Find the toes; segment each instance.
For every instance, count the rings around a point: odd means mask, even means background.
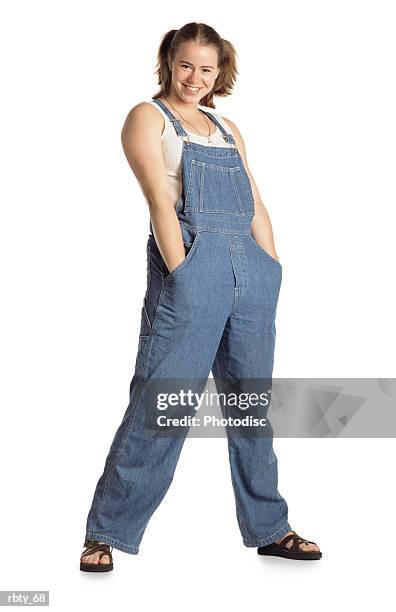
[[[301,543],[300,545],[301,549],[305,552],[316,551],[320,551],[319,547],[315,544],[311,544]]]
[[[86,554],[81,557],[81,561],[82,563],[101,564],[109,564],[110,562],[110,558],[108,554],[103,554],[103,551],[99,551],[90,554]],[[104,542],[98,542],[101,544],[107,544]]]
[[[299,542],[298,546],[301,551],[304,552],[320,552],[320,549],[316,544],[312,543],[308,544],[303,542]],[[290,539],[287,543],[283,545],[289,550],[291,549],[294,543],[294,539]],[[296,532],[291,531],[286,534],[281,539],[276,541],[277,544],[280,544],[287,535],[295,533]]]
[[[100,559],[98,553],[94,554],[87,555],[82,557],[81,560],[84,563],[89,563],[98,564],[98,563],[102,564],[106,564],[110,563],[110,559],[108,555],[103,555]]]
[[[97,563],[96,557],[94,554],[90,554],[90,555],[83,556],[81,560],[82,560],[83,563]]]

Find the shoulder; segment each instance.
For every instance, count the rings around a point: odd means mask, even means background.
[[[159,106],[151,102],[147,101],[142,101],[130,109],[127,115],[127,120],[128,118],[141,119],[147,119],[155,121],[162,123],[161,114]]]
[[[143,129],[148,130],[162,134],[165,126],[164,116],[161,112],[157,112],[161,109],[156,104],[146,101],[142,101],[131,108],[127,114],[122,129],[122,134],[130,133],[132,130]]]

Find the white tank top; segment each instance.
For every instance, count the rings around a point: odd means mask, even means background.
[[[164,162],[169,182],[170,194],[175,207],[180,199],[182,188],[181,163],[181,159],[183,139],[177,135],[173,125],[162,108],[152,100],[146,100],[150,103],[161,113],[165,120],[165,126],[161,138],[162,150]],[[215,147],[231,147],[224,139],[218,127],[211,137],[212,142],[208,143],[206,136],[200,136],[194,133],[189,132],[187,127],[183,125],[184,130],[186,131],[191,141],[200,144]],[[199,107],[213,114],[226,131],[232,133],[231,129],[224,121],[220,115],[211,108],[199,105]],[[211,122],[211,130],[214,126]]]

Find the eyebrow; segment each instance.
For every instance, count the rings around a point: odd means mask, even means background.
[[[180,60],[179,63],[185,63],[190,65],[194,65],[189,62],[185,60]],[[208,66],[202,66],[200,67],[211,68],[215,68],[212,66],[206,65]]]

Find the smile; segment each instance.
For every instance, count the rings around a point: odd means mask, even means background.
[[[192,87],[188,85],[183,83],[182,85],[189,91],[192,93],[196,93],[198,92],[200,88],[198,87]]]

